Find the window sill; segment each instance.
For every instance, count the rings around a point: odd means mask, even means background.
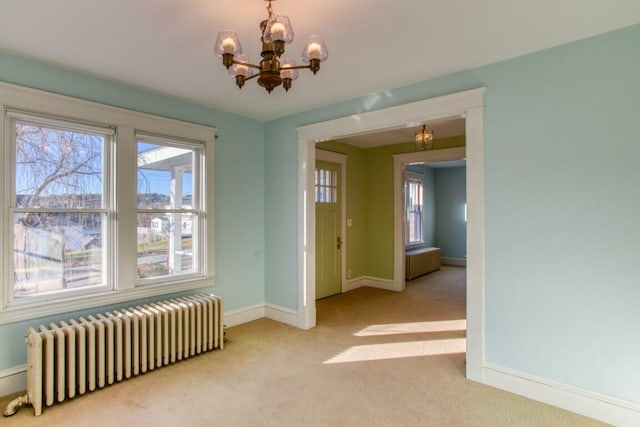
[[[421,242],[417,243],[405,244],[405,250],[415,249],[423,246],[424,244],[424,242]]]
[[[8,307],[0,312],[0,325],[77,311],[82,311],[93,308],[164,295],[180,292],[212,287],[215,283],[215,275],[195,280],[163,285],[149,285],[128,290],[112,291],[107,293],[87,295],[80,297],[58,301],[53,301],[40,302],[36,305],[26,305],[22,304]]]

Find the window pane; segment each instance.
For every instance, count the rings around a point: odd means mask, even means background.
[[[338,183],[337,172],[328,170],[316,169],[315,172],[315,202],[322,203],[337,203],[337,187]]]
[[[103,214],[95,213],[20,213],[13,216],[13,227],[14,298],[47,293],[65,289],[87,287],[103,284],[103,258],[102,235]]]
[[[100,135],[61,130],[19,122],[15,124],[16,140],[16,163],[15,190],[17,207],[70,208],[100,208],[103,204],[103,184],[102,177],[104,141],[105,137]]]
[[[138,214],[138,244],[137,248],[138,258],[138,278],[149,278],[196,272],[198,267],[194,264],[193,249],[194,224],[197,224],[198,215],[194,214]]]
[[[193,168],[195,153],[193,149],[169,146],[146,142],[138,142],[138,171],[137,175],[138,187],[138,207],[150,209],[155,208],[184,207],[193,208],[194,183],[193,178]]]
[[[423,192],[422,181],[414,179],[407,179],[405,182],[406,196],[405,203],[406,219],[407,217],[405,235],[407,244],[423,243],[423,231],[422,227],[423,217]]]

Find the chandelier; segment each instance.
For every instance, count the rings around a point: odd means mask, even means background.
[[[422,130],[415,133],[416,150],[423,150],[425,151],[433,148],[432,140],[433,142],[434,133],[432,129],[428,129],[426,124],[422,126]]]
[[[302,60],[305,65],[296,65],[295,61],[290,58],[281,58],[285,51],[285,45],[293,42],[294,34],[289,18],[283,15],[274,15],[272,7],[272,0],[268,0],[268,17],[260,23],[262,50],[261,55],[262,59],[258,65],[252,64],[247,56],[242,54],[242,47],[236,33],[232,30],[223,30],[218,33],[214,50],[217,55],[222,58],[223,65],[229,70],[229,74],[235,77],[236,85],[241,89],[246,81],[257,77],[257,82],[269,92],[282,84],[286,92],[290,89],[293,81],[298,78],[298,69],[310,69],[315,75],[320,67],[320,62],[325,60],[328,56],[326,45],[320,36],[314,35],[309,37],[302,51]]]

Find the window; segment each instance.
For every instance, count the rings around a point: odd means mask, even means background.
[[[97,104],[0,83],[0,106],[4,114],[0,143],[0,223],[0,258],[5,260],[0,266],[0,324],[182,291],[211,287],[214,279],[213,164],[215,129]]]
[[[9,259],[12,271],[12,299],[45,296],[67,291],[108,286],[109,280],[107,265],[110,243],[112,214],[109,181],[102,178],[109,168],[113,131],[108,128],[100,128],[9,111],[7,115],[11,127],[13,155],[13,185],[9,213],[12,237],[12,255]]]
[[[200,274],[199,260],[200,242],[198,230],[202,229],[202,216],[199,171],[199,161],[201,157],[201,147],[197,144],[171,140],[165,140],[152,136],[138,135],[137,146],[137,207],[137,279],[147,280],[179,275]]]
[[[407,171],[405,175],[405,211],[406,215],[405,232],[405,243],[407,246],[420,244],[424,243],[423,232],[423,176],[419,174]]]
[[[337,181],[337,171],[316,168],[315,171],[315,201],[318,203],[337,203],[338,182]]]

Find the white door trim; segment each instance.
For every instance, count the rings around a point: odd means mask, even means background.
[[[483,114],[483,98],[485,87],[365,113],[356,114],[328,121],[298,127],[299,150],[298,181],[299,200],[298,207],[298,257],[299,299],[298,304],[299,326],[306,329],[316,325],[315,295],[315,214],[313,194],[315,159],[315,142],[407,126],[417,126],[425,121],[455,116],[466,118],[467,195],[468,211],[467,237],[468,253],[467,276],[467,378],[483,382],[484,348],[484,227]],[[394,278],[400,273],[394,270]]]
[[[339,164],[341,174],[339,186],[340,186],[341,201],[341,221],[340,230],[342,238],[341,255],[341,292],[345,292],[347,283],[346,264],[347,233],[346,232],[346,205],[347,201],[346,188],[346,169],[347,155],[319,149],[316,149],[316,159],[319,160]]]

